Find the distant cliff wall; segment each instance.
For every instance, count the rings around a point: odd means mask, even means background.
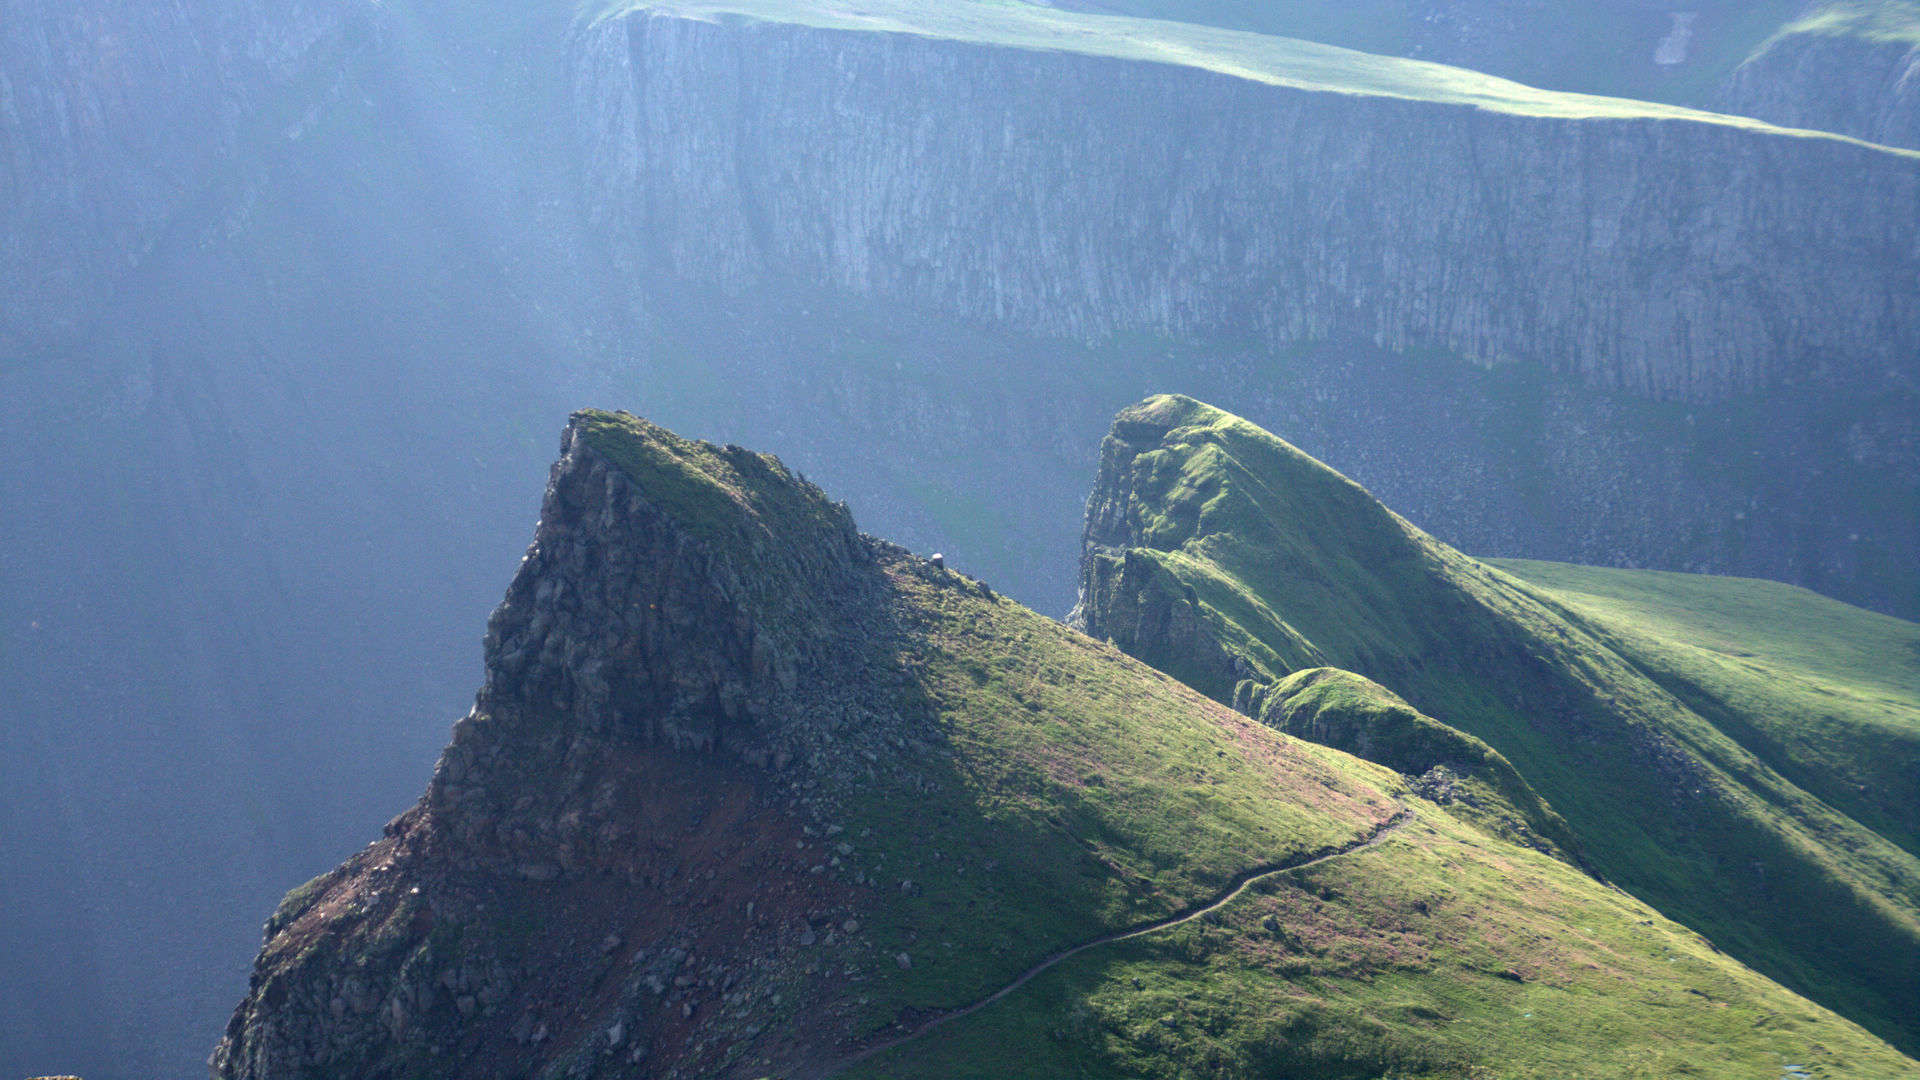
[[[1728,82],[1721,107],[1782,125],[1833,131],[1893,146],[1920,148],[1920,46],[1909,42],[1877,41],[1853,35],[1798,33],[1781,36],[1739,68]]]
[[[182,208],[201,196],[220,168],[232,170],[235,142],[281,87],[303,76],[315,51],[339,40],[355,6],[343,0],[164,0],[135,4],[96,0],[0,0],[0,279],[6,282],[6,304],[0,307],[0,347],[40,345],[69,335],[120,279],[141,263]]]
[[[1686,121],[1537,119],[1403,100],[1293,91],[1179,66],[746,22],[716,23],[645,13],[602,23],[583,36],[578,82],[593,212],[635,262],[740,287],[776,274],[1078,340],[1143,335],[1261,342],[1272,347],[1355,334],[1398,352],[1444,351],[1484,365],[1527,360],[1644,394],[1699,400],[1816,376],[1840,382],[1913,367],[1920,327],[1920,161],[1857,145]]]

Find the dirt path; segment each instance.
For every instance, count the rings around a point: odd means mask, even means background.
[[[1289,862],[1256,868],[1240,875],[1221,894],[1203,906],[1145,925],[1111,934],[1046,957],[994,993],[960,1009],[935,1016],[906,1033],[843,1058],[809,1075],[824,1080],[868,1059],[918,1039],[947,1024],[965,1018],[1009,996],[1046,971],[1087,951],[1180,926],[1222,909],[1259,882],[1372,848],[1409,822],[1415,814],[1405,807],[1366,837],[1334,850]]]

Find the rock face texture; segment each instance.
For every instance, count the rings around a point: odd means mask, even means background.
[[[1301,92],[1175,65],[1144,65],[1075,54],[986,48],[901,34],[835,32],[760,23],[720,23],[646,13],[598,24],[581,42],[591,210],[628,248],[685,275],[742,289],[775,274],[1073,339],[1149,334],[1180,340],[1255,340],[1272,349],[1350,335],[1399,352],[1443,351],[1486,366],[1522,361],[1653,396],[1708,401],[1825,373],[1831,381],[1877,380],[1890,367],[1909,372],[1920,335],[1920,160],[1834,141],[1773,135],[1713,123],[1543,119],[1395,99]]]
[[[289,106],[285,93],[294,82],[318,73],[344,46],[357,6],[345,0],[178,0],[132,5],[96,0],[67,3],[9,0],[0,6],[0,280],[7,282],[7,303],[0,313],[0,348],[27,348],[72,335],[121,280],[135,273],[182,211],[245,167],[235,156],[240,145],[267,129],[277,136],[316,101]]]
[[[1735,71],[1723,92],[1722,105],[1727,111],[1753,116],[1785,126],[1833,131],[1892,146],[1920,148],[1920,45],[1899,41],[1877,41],[1862,36],[1819,33],[1792,33],[1781,36]]]
[[[550,708],[584,729],[684,750],[723,751],[765,763],[776,751],[784,765],[792,748],[770,749],[764,724],[797,710],[791,697],[800,667],[822,670],[833,663],[821,648],[833,638],[816,598],[842,596],[854,587],[853,561],[864,550],[849,515],[838,507],[817,529],[797,535],[759,538],[745,566],[722,559],[661,516],[623,473],[594,450],[579,423],[569,428],[549,486],[539,531],[506,598],[489,623],[486,682],[475,709],[489,715]],[[773,481],[774,469],[750,451],[729,452],[732,464]],[[778,582],[782,596],[764,596],[768,581]],[[777,616],[788,625],[768,625]]]
[[[773,462],[745,450],[691,444],[639,421],[584,413],[568,428],[531,547],[487,634],[487,681],[440,761],[425,797],[349,863],[290,895],[270,921],[251,991],[212,1058],[217,1078],[437,1075],[453,1061],[491,1076],[732,1076],[762,1033],[819,1048],[841,1037],[836,1016],[802,1006],[838,997],[810,985],[797,962],[850,961],[859,919],[851,869],[827,875],[814,815],[823,778],[881,759],[866,709],[878,698],[856,667],[877,613],[875,543],[857,535],[847,512]]]

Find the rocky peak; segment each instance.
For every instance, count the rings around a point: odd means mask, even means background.
[[[582,730],[617,733],[679,749],[718,750],[764,760],[769,730],[760,723],[793,688],[800,665],[820,663],[833,635],[829,610],[836,598],[858,590],[859,568],[872,562],[847,510],[773,460],[743,449],[691,442],[630,415],[587,412],[574,416],[551,474],[536,535],[501,606],[490,619],[486,643],[487,680],[475,706],[478,713],[558,714]]]
[[[486,681],[439,763],[424,799],[342,867],[292,894],[269,922],[253,985],[213,1059],[217,1077],[428,1075],[424,1060],[498,1076],[714,1076],[727,1056],[771,1031],[822,1046],[846,1038],[844,1015],[815,1015],[810,1003],[841,991],[816,979],[818,964],[873,945],[853,937],[877,891],[830,819],[856,768],[870,780],[903,744],[898,677],[887,681],[888,573],[931,573],[905,552],[858,534],[848,510],[769,456],[688,440],[626,413],[578,412],[565,432],[532,544],[486,633]]]
[[[847,509],[767,455],[688,440],[625,413],[583,412],[573,416],[549,480],[535,537],[485,636],[486,680],[472,711],[457,727],[426,794],[438,835],[514,864],[568,850],[556,866],[567,874],[613,857],[592,826],[608,816],[600,794],[608,762],[653,749],[701,754],[778,772],[797,759],[816,761],[836,746],[852,693],[822,701],[822,687],[863,685],[855,666],[871,653],[855,641],[872,622],[878,575],[874,543],[860,536]]]

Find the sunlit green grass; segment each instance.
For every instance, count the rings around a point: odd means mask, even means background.
[[[1218,917],[1082,954],[991,1009],[845,1075],[870,1078],[1287,1077],[1291,1080],[1378,1077],[1568,1078],[1776,1077],[1791,1063],[1828,1077],[1897,1078],[1920,1067],[1854,1025],[1762,978],[1644,904],[1543,855],[1493,840],[1464,822],[1430,808],[1379,847],[1286,876],[1239,899]]]
[[[909,972],[887,974],[889,991],[870,1010],[875,1026],[904,1009],[954,1009],[988,994],[1046,953],[1200,904],[1247,870],[1353,841],[1395,814],[1404,785],[1398,775],[1348,756],[1278,735],[1112,649],[1002,598],[985,599],[954,575],[901,564],[888,574],[899,598],[921,613],[900,662],[918,671],[939,750],[925,759],[924,785],[881,779],[849,803],[848,823],[885,868],[887,882],[915,881],[917,896],[896,900],[873,930],[885,953],[905,951],[916,960]]]
[[[1742,734],[1740,739],[1782,773],[1913,853],[1920,854],[1920,625],[1862,610],[1780,583],[1746,579],[1584,567],[1526,561],[1496,561],[1492,564],[1545,588],[1607,636],[1611,645],[1682,698]]]
[[[1160,396],[1125,412],[1118,423],[1157,433],[1132,465],[1130,562],[1159,568],[1134,586],[1176,597],[1191,586],[1204,624],[1258,682],[1275,683],[1300,666],[1342,667],[1375,678],[1427,715],[1491,744],[1567,821],[1596,867],[1662,911],[1704,932],[1748,962],[1897,1039],[1920,1040],[1913,1022],[1920,948],[1920,863],[1909,846],[1915,817],[1910,678],[1889,662],[1911,643],[1911,626],[1800,597],[1769,617],[1765,589],[1726,592],[1683,619],[1691,601],[1722,587],[1711,581],[1667,588],[1663,605],[1644,598],[1664,582],[1645,584],[1633,618],[1614,593],[1612,617],[1586,616],[1577,603],[1452,551],[1397,517],[1357,486],[1250,423],[1187,399]],[[1748,651],[1779,663],[1700,650],[1690,626],[1717,625],[1722,645],[1761,624]],[[1218,681],[1199,688],[1225,701],[1237,690]],[[1828,638],[1845,641],[1832,658],[1821,650]],[[1813,912],[1828,932],[1804,933]],[[1313,648],[1309,665],[1296,660],[1303,641]]]

